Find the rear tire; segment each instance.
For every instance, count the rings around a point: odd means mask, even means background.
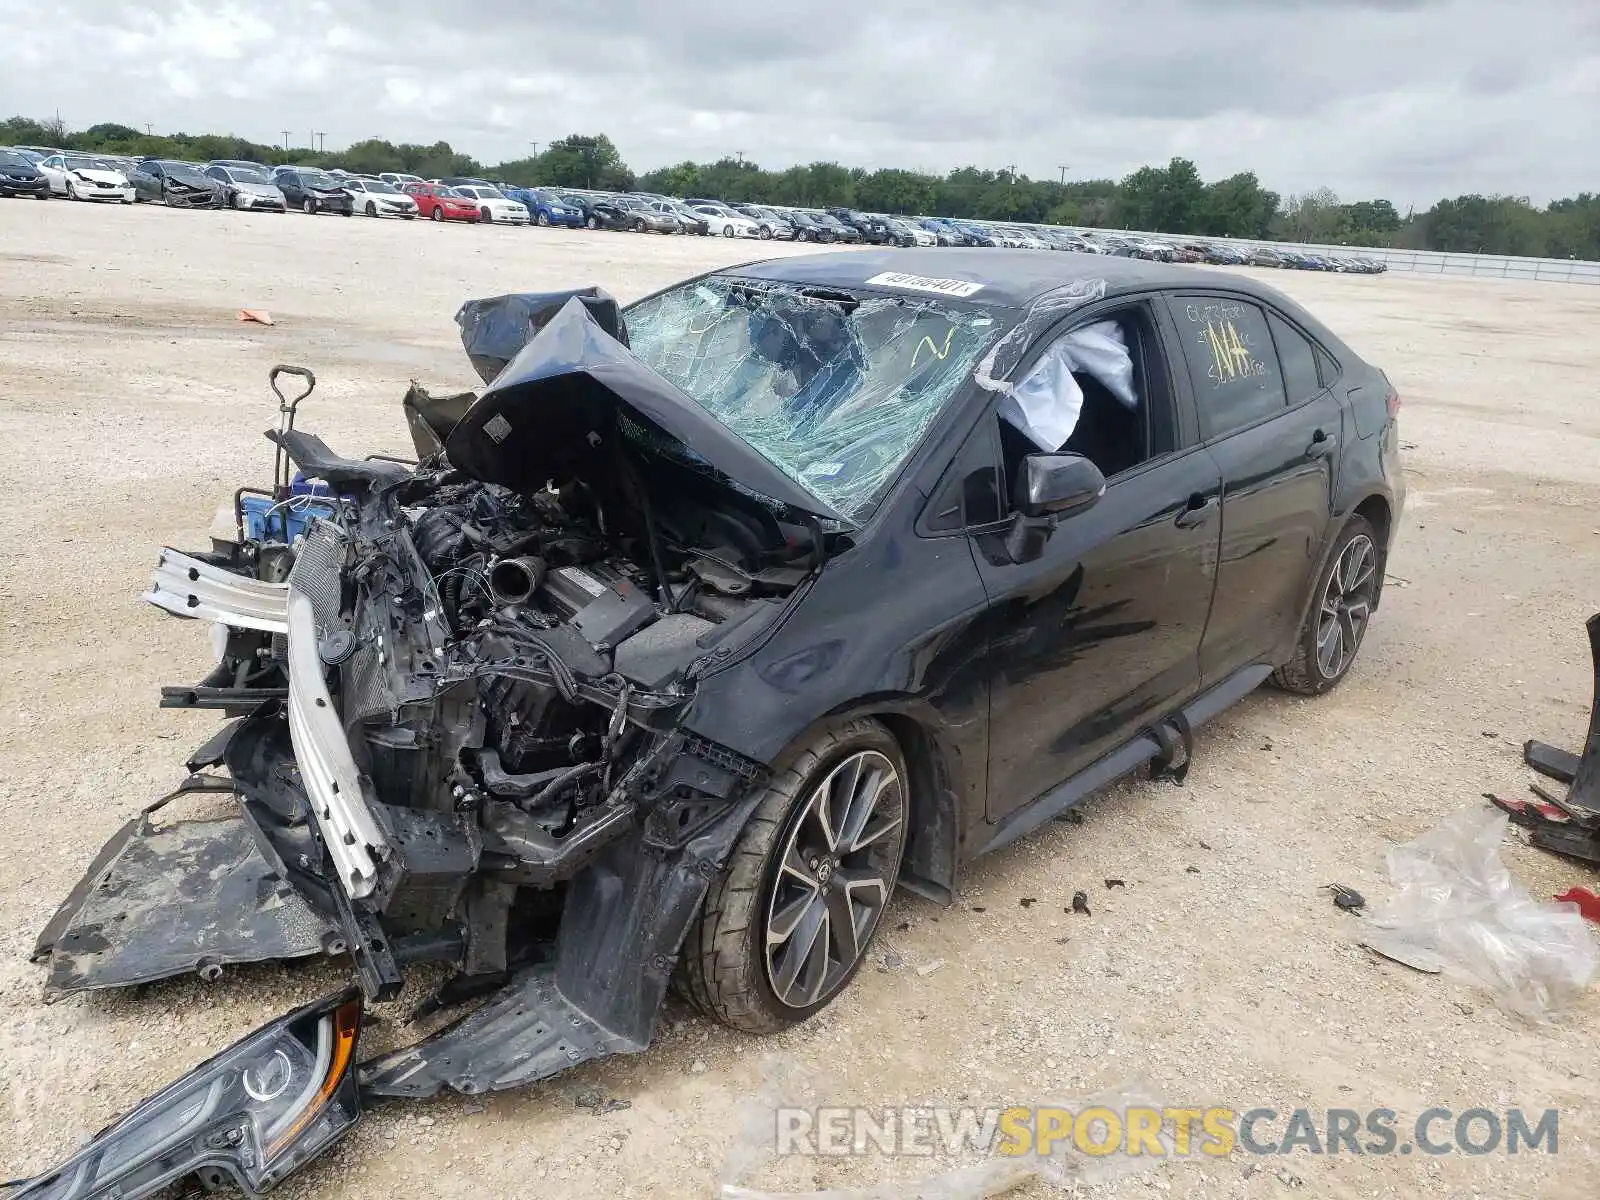
[[[908,774],[898,743],[880,723],[863,718],[817,736],[780,764],[718,878],[713,882],[684,943],[673,984],[704,1015],[747,1033],[774,1033],[804,1021],[839,996],[861,966],[893,892],[904,849],[909,808]]]
[[[1293,657],[1273,673],[1272,680],[1278,687],[1299,695],[1321,695],[1333,689],[1347,674],[1358,653],[1368,627],[1382,577],[1384,557],[1371,524],[1361,516],[1353,516],[1340,533],[1329,560],[1319,577],[1313,598],[1297,640]]]

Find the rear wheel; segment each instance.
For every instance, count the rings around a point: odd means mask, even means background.
[[[803,1021],[832,1001],[858,971],[894,888],[904,848],[909,800],[905,762],[895,739],[875,720],[857,720],[812,739],[776,772],[718,879],[713,883],[685,941],[676,978],[677,987],[704,1015],[751,1033],[773,1033]]]
[[[1329,691],[1345,677],[1360,648],[1377,598],[1382,558],[1373,528],[1364,517],[1354,516],[1341,531],[1329,561],[1320,576],[1314,598],[1297,641],[1293,657],[1272,675],[1276,685],[1301,695],[1317,695]]]

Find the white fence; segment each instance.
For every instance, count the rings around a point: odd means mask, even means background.
[[[1600,261],[1541,258],[1364,247],[1357,245],[1307,244],[1206,237],[1195,240],[1223,243],[1249,249],[1264,245],[1270,248],[1286,248],[1321,255],[1346,256],[1358,255],[1385,262],[1391,271],[1433,275],[1553,281],[1600,285]],[[1153,233],[1138,235],[1171,241],[1179,235]]]
[[[1341,246],[1292,245],[1292,248],[1320,254],[1358,254],[1385,262],[1391,271],[1435,275],[1485,277],[1569,282],[1600,285],[1600,262],[1568,259],[1555,259],[1414,250],[1381,249]]]

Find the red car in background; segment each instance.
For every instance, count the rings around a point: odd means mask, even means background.
[[[406,183],[401,190],[415,199],[421,215],[435,221],[453,220],[475,222],[480,218],[479,206],[473,201],[455,194],[453,189],[441,184],[423,183]]]

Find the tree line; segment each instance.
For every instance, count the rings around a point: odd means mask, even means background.
[[[425,177],[476,176],[518,185],[654,191],[674,195],[810,207],[845,206],[872,211],[1257,239],[1600,260],[1600,195],[1588,192],[1539,207],[1524,197],[1463,195],[1403,216],[1387,198],[1344,201],[1327,187],[1288,197],[1263,187],[1252,171],[1206,183],[1189,159],[1175,158],[1164,166],[1146,166],[1118,180],[1038,180],[1011,171],[962,166],[943,175],[895,168],[869,170],[825,161],[768,171],[749,159],[726,157],[711,163],[684,162],[635,175],[607,135],[574,134],[551,142],[537,155],[487,166],[444,142],[425,145],[370,139],[333,152],[275,146],[224,135],[154,134],[112,122],[72,131],[59,122],[16,117],[0,123],[0,145],[35,144],[94,152],[203,161],[220,158],[337,167],[358,173],[407,172]]]

